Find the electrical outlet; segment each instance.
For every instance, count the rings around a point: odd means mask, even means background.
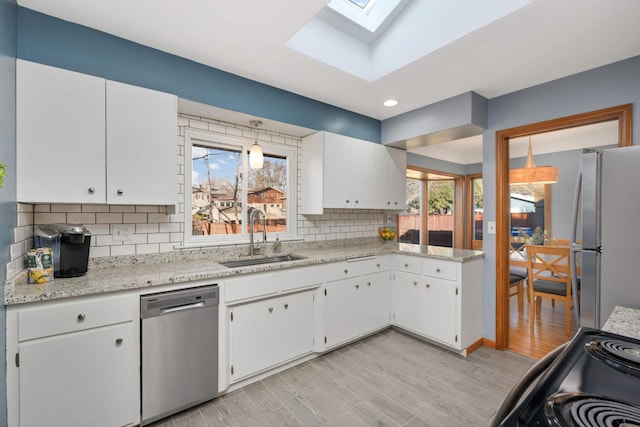
[[[126,225],[118,224],[112,226],[112,239],[115,241],[131,241],[131,236],[130,227],[132,226]]]
[[[487,224],[487,234],[496,234],[496,222],[494,221],[488,221]]]

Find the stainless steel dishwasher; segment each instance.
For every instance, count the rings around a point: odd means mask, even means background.
[[[196,288],[141,296],[141,406],[142,426],[180,411],[214,398],[218,392],[218,312],[219,296],[217,284]]]

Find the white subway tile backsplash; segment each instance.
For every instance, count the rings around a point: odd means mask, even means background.
[[[154,234],[148,234],[147,239],[148,243],[169,243],[170,241],[170,234],[168,233],[158,233]]]
[[[135,227],[135,233],[155,233],[159,232],[159,225],[157,224],[136,224]]]
[[[68,213],[65,223],[66,222],[74,224],[84,224],[82,225],[90,224],[94,224],[96,221],[96,213]]]
[[[91,246],[90,249],[89,256],[92,257],[104,257],[112,255],[111,250],[116,247],[114,246]]]
[[[49,204],[37,204],[39,205],[34,205],[32,212],[51,212],[51,205]]]
[[[147,223],[147,213],[124,213],[123,216],[123,222],[126,223]]]
[[[157,214],[148,214],[148,222],[153,223],[166,223],[171,221],[171,215],[167,215],[166,213],[159,213]]]
[[[136,255],[136,246],[132,244],[126,244],[128,245],[116,246],[111,247],[111,251],[110,255],[113,256]]]
[[[36,212],[34,215],[34,224],[38,224],[66,223],[66,213],[40,213]],[[18,225],[25,225],[20,223],[20,218],[21,214],[17,217],[19,218]]]
[[[110,212],[110,206],[108,205],[82,205],[82,211],[87,213],[91,212],[96,213],[106,213]]]
[[[101,224],[119,224],[123,223],[123,213],[96,213],[96,223]]]
[[[140,213],[158,213],[159,211],[159,207],[154,205],[143,205],[141,206],[136,206],[135,208],[135,212]]]
[[[109,212],[116,213],[132,213],[136,211],[136,207],[132,205],[110,205],[109,208]]]
[[[81,212],[81,205],[79,204],[53,204],[52,203],[50,212]]]
[[[150,254],[159,253],[159,244],[139,244],[141,245],[136,245],[136,254],[140,255],[145,254]]]

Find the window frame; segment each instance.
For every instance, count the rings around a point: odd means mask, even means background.
[[[185,129],[184,161],[184,229],[183,246],[216,246],[234,244],[247,244],[250,240],[249,234],[246,230],[248,222],[247,205],[249,188],[247,178],[249,173],[248,158],[249,151],[255,140],[190,129]],[[191,188],[192,172],[192,145],[240,151],[242,167],[241,192],[241,219],[242,225],[240,234],[211,235],[200,236],[192,234],[192,192]],[[274,241],[277,235],[280,240],[297,239],[297,223],[296,219],[297,205],[297,164],[298,152],[297,147],[292,146],[259,141],[265,155],[273,155],[285,158],[287,173],[287,208],[285,212],[286,216],[287,232],[267,232],[267,241]]]

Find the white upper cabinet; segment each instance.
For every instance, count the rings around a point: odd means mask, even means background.
[[[303,214],[322,214],[325,208],[386,209],[403,210],[405,197],[406,151],[391,148],[369,142],[327,132],[319,132],[302,139],[302,155],[301,178],[302,198],[301,205]]]
[[[17,200],[27,202],[53,202],[58,200],[70,203],[105,202],[106,179],[104,170],[105,154],[105,80],[100,78],[29,62],[17,60],[16,102],[17,136]]]
[[[109,81],[96,77],[31,62],[17,60],[17,199],[22,202],[41,203],[94,203],[174,205],[177,201],[177,113],[175,96],[151,90]]]
[[[177,120],[176,97],[165,93],[111,81],[106,81],[106,122],[107,152],[106,156],[107,178],[107,202],[121,204],[152,204],[169,205],[177,203]]]

